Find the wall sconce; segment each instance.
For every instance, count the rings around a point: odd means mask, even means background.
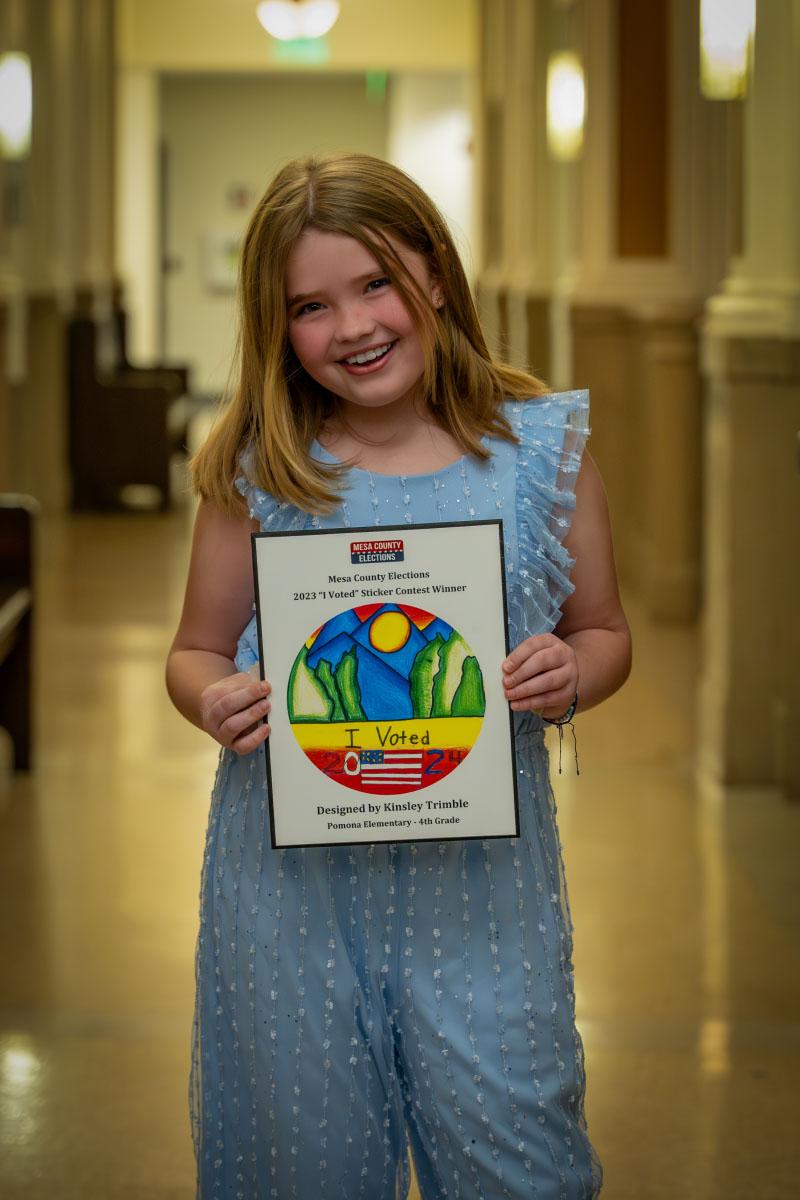
[[[582,149],[585,114],[585,87],[583,69],[579,56],[573,52],[559,52],[550,57],[547,70],[547,134],[548,146],[551,156],[559,161],[572,161],[578,158]]]
[[[309,40],[322,37],[332,28],[339,16],[340,6],[337,0],[266,0],[257,6],[256,15],[263,28],[273,37],[282,41]]]
[[[752,62],[756,17],[756,0],[701,0],[700,22],[701,92],[707,98],[717,100],[741,99],[746,95]]]
[[[0,157],[7,161],[22,160],[29,156],[31,141],[32,111],[32,90],[30,60],[24,53],[0,53]]]

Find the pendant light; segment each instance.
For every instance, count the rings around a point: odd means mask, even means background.
[[[281,41],[310,40],[322,37],[333,27],[340,13],[340,4],[335,0],[265,0],[257,6],[256,15],[263,28],[273,37]]]

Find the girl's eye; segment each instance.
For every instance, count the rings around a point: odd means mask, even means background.
[[[376,290],[390,284],[390,281],[388,277],[381,277],[370,282],[367,286],[368,291]]]
[[[295,316],[301,316],[311,312],[315,311],[322,306],[317,302],[309,302],[296,310]]]

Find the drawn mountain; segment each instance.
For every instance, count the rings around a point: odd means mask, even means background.
[[[481,670],[466,641],[446,622],[422,610],[403,605],[378,605],[338,614],[312,635],[295,660],[287,687],[290,722],[331,722],[422,718],[482,716],[486,708]]]
[[[446,622],[438,617],[434,617],[424,629],[424,635],[429,642],[434,639],[438,634],[445,642],[452,632],[452,627]]]
[[[342,632],[320,645],[318,639],[308,650],[308,665],[314,671],[322,659],[326,660],[332,671],[336,669],[343,656],[351,651],[353,647],[353,638],[347,632]]]
[[[482,676],[477,660],[474,656],[469,656],[464,661],[462,669],[461,680],[452,700],[451,713],[452,717],[462,717],[483,716],[485,709],[485,695]]]
[[[352,649],[342,657],[336,669],[335,677],[344,710],[344,719],[359,721],[367,719],[363,709],[358,678],[358,664],[356,650]]]
[[[416,658],[409,677],[415,717],[483,716],[485,709],[485,696],[480,668],[468,645],[456,631],[446,627],[450,630],[446,640],[439,631]]]
[[[434,680],[440,668],[440,651],[445,639],[439,633],[418,652],[414,661],[409,678],[410,691],[414,716],[418,718],[429,718],[432,713]]]
[[[314,635],[313,649],[320,649],[341,634],[350,634],[362,624],[355,610],[347,610],[328,620]]]
[[[329,721],[341,721],[345,719],[345,714],[336,681],[330,665],[326,659],[320,659],[315,672],[317,679],[324,689],[329,698],[331,706]]]
[[[290,675],[287,690],[288,715],[291,722],[330,722],[333,708],[330,694],[312,669],[308,665],[308,649],[304,645],[294,662]]]
[[[361,721],[366,720],[367,716],[363,709],[357,675],[358,667],[356,654],[353,647],[341,656],[335,670],[327,659],[320,658],[313,669],[309,662],[309,649],[304,646],[294,663],[288,685],[288,708],[290,721],[316,722]]]
[[[440,652],[440,666],[433,683],[432,716],[451,716],[452,701],[461,681],[463,664],[470,652],[468,646],[457,632],[453,630]]]
[[[396,606],[386,606],[369,622],[365,622],[359,629],[355,630],[352,636],[358,643],[377,656],[388,666],[399,673],[407,682],[416,654],[427,645],[427,640],[423,633],[411,622],[407,640],[403,646],[395,651],[387,652],[376,650],[370,639],[370,629],[375,620],[385,614],[401,610]]]

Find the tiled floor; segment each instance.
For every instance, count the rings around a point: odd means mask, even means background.
[[[0,1192],[5,1200],[188,1200],[194,1193],[186,1100],[198,878],[214,746],[171,711],[162,686],[162,661],[178,611],[187,553],[188,517],[178,511],[167,517],[144,515],[50,519],[43,521],[39,613],[39,754],[36,774],[5,782],[0,807]],[[800,890],[797,885],[800,810],[767,793],[697,794],[691,776],[696,640],[691,630],[652,630],[630,603],[637,649],[634,675],[619,696],[578,720],[580,778],[564,745],[564,775],[556,777],[576,933],[578,1009],[587,1052],[589,1127],[605,1164],[607,1200],[770,1200],[795,1195],[799,1173],[796,1081],[800,1072]]]

